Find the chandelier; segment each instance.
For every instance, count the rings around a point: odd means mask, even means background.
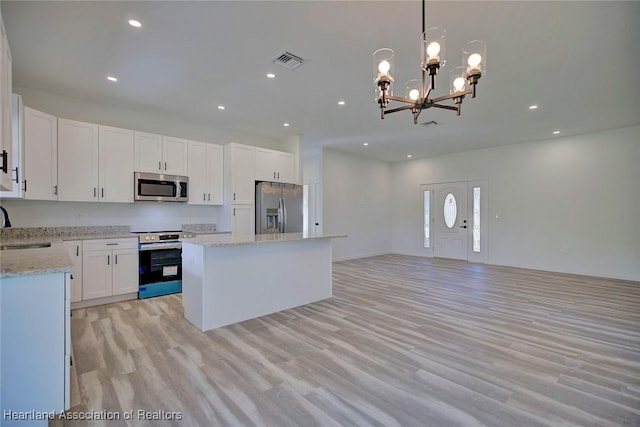
[[[425,0],[422,0],[422,48],[421,79],[410,80],[405,86],[406,96],[393,96],[394,68],[393,61],[394,53],[392,49],[384,48],[376,50],[373,55],[374,63],[374,81],[377,86],[377,99],[381,112],[381,120],[387,114],[410,109],[416,125],[421,111],[432,107],[456,111],[460,115],[462,102],[466,95],[476,96],[476,86],[481,76],[486,73],[486,45],[483,41],[477,40],[467,43],[462,49],[462,65],[451,70],[448,95],[430,98],[430,94],[435,88],[435,80],[439,70],[444,67],[446,62],[445,51],[445,30],[438,28],[431,28],[425,31]],[[386,109],[390,101],[394,101],[406,104],[392,109]],[[442,103],[450,100],[454,102],[446,104]]]

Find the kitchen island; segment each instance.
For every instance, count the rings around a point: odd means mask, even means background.
[[[321,235],[302,233],[286,233],[282,234],[268,234],[245,237],[236,237],[232,235],[211,235],[182,240],[183,273],[182,296],[185,318],[203,331],[254,318],[332,297],[332,269],[331,238],[347,237],[343,235]]]

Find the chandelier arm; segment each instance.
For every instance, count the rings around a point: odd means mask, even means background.
[[[389,95],[386,98],[386,99],[395,101],[400,102],[402,102],[414,105],[416,104],[416,101],[409,98],[402,97]]]
[[[430,100],[432,102],[437,103],[435,102],[440,102],[446,100],[453,99],[462,96],[470,94],[472,94],[473,91],[470,89],[463,92],[457,92],[454,94],[446,95],[434,98]]]
[[[415,108],[415,104],[410,104],[412,105],[401,106],[403,107],[398,107],[393,109],[385,110],[385,114],[388,114],[400,111],[406,110],[410,110],[414,108]]]
[[[459,107],[440,104],[433,103],[435,104],[430,105],[433,107],[455,111],[458,111],[458,108]]]

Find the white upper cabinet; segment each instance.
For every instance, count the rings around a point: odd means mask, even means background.
[[[208,205],[223,205],[223,147],[219,145],[205,143],[193,141],[189,141],[188,162],[189,190],[189,204]]]
[[[133,182],[134,162],[134,131],[99,125],[99,176],[100,200],[104,202],[118,202],[133,203],[134,199],[134,186]]]
[[[179,138],[170,137],[141,132],[134,132],[135,138],[135,171],[152,173],[178,175],[187,175],[188,155],[188,145],[187,140]]]
[[[24,198],[23,188],[24,182],[24,127],[24,107],[20,96],[13,94],[12,99],[12,147],[11,158],[12,188],[7,191],[0,191],[0,198]]]
[[[71,201],[133,202],[133,131],[88,123],[62,119],[58,119],[58,200]]]
[[[184,139],[163,136],[163,165],[164,169],[163,173],[174,175],[182,175],[186,176],[188,171],[188,141]]]
[[[256,147],[234,143],[225,144],[225,152],[224,157],[226,164],[225,163],[226,179],[228,176],[228,181],[225,185],[229,193],[229,201],[232,205],[241,204],[246,204],[250,205],[254,203],[255,195],[255,161]]]
[[[57,117],[26,107],[24,107],[24,194],[26,199],[43,200],[57,200]]]
[[[293,183],[295,179],[294,174],[294,159],[293,154],[279,151],[262,148],[256,148],[256,174],[255,179],[259,181],[269,181]]]
[[[11,54],[3,23],[0,17],[0,88],[0,166],[0,190],[12,191],[12,153],[13,149],[12,142],[12,102],[11,98],[12,90],[12,65]]]
[[[99,155],[98,125],[94,124],[64,119],[58,119],[58,200],[65,201],[99,201],[99,173],[98,169]]]
[[[134,157],[135,161],[135,172],[163,173],[162,156],[163,158],[162,137],[161,135],[140,132],[134,132],[135,146],[135,153]]]

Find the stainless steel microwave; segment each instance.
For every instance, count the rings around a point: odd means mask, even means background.
[[[184,202],[188,202],[188,184],[189,178],[185,176],[136,172],[134,174],[134,201],[161,201]]]

